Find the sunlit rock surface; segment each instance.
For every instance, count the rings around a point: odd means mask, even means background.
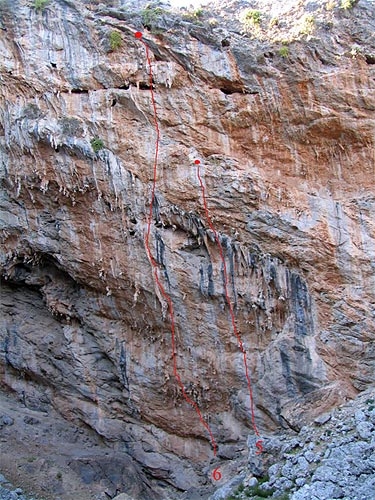
[[[0,67],[1,268],[0,365],[3,392],[13,391],[23,406],[39,412],[55,412],[73,425],[94,430],[125,465],[122,481],[108,487],[110,496],[125,490],[141,498],[177,497],[179,492],[210,485],[212,468],[221,465],[229,478],[228,460],[241,456],[252,428],[248,392],[241,353],[231,325],[224,293],[222,265],[219,249],[206,217],[194,159],[200,158],[209,211],[224,251],[236,321],[246,349],[254,396],[256,422],[261,434],[288,427],[295,430],[375,383],[374,321],[375,301],[375,34],[374,3],[364,0],[349,11],[309,2],[306,8],[316,21],[313,33],[289,38],[287,56],[281,56],[282,32],[293,33],[293,21],[306,12],[293,3],[290,12],[280,13],[279,25],[266,35],[270,14],[263,12],[264,31],[247,35],[236,18],[241,3],[216,4],[206,21],[192,22],[172,13],[161,15],[158,35],[144,29],[141,15],[133,7],[55,0],[40,12],[20,1],[1,2]],[[166,304],[157,287],[144,246],[153,175],[156,133],[145,47],[133,34],[140,29],[150,52],[158,124],[161,133],[156,190],[150,241],[162,284],[172,298],[175,315],[177,366],[187,394],[198,404],[220,447],[214,462],[210,440],[194,409],[186,403],[173,375],[170,321]],[[122,46],[111,51],[110,33],[120,31]],[[80,458],[73,456],[71,468],[84,478]],[[91,141],[100,139],[105,146],[95,153]],[[225,6],[234,22],[222,18]],[[69,491],[63,489],[61,498],[69,498]],[[100,472],[90,481],[100,483]]]

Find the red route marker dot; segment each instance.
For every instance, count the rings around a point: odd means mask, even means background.
[[[197,165],[199,165],[201,163],[199,159],[197,159],[193,162]]]
[[[136,31],[138,32],[135,32],[135,38],[139,39],[142,38],[142,33],[140,31]]]
[[[219,472],[219,468],[218,468],[214,469],[214,470],[212,474],[213,479],[216,481],[218,481],[222,479],[222,475],[220,471]]]

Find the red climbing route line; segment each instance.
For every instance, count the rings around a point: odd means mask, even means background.
[[[197,403],[190,398],[186,392],[184,385],[179,374],[177,366],[176,347],[176,333],[173,303],[171,297],[166,291],[160,280],[158,272],[159,266],[157,262],[152,255],[150,247],[150,239],[152,219],[157,177],[157,171],[160,137],[160,132],[155,97],[153,87],[153,78],[152,67],[148,45],[143,41],[141,32],[136,32],[135,37],[139,39],[145,47],[150,76],[149,80],[150,84],[150,91],[154,117],[154,121],[156,133],[155,150],[153,169],[153,177],[151,197],[145,240],[145,246],[148,258],[151,264],[155,281],[161,294],[168,305],[171,333],[171,341],[173,365],[173,372],[178,385],[186,402],[193,407],[197,414],[201,423],[208,432],[213,449],[214,456],[216,456],[218,447],[210,427],[204,418]],[[216,468],[213,474],[215,480],[221,479],[221,474]]]
[[[248,367],[246,352],[239,332],[236,325],[234,312],[232,303],[229,296],[228,285],[228,278],[227,271],[223,249],[217,232],[213,224],[209,213],[206,196],[205,192],[206,192],[200,173],[200,160],[196,159],[194,163],[197,165],[197,174],[201,189],[205,215],[210,228],[214,234],[215,240],[218,246],[223,267],[224,283],[224,288],[225,298],[228,305],[233,331],[237,339],[239,347],[243,356],[243,360],[249,393],[251,416],[252,425],[256,436],[260,438],[260,434],[256,425],[255,419],[254,402],[252,386],[251,380]],[[262,440],[258,439],[256,443],[257,450],[256,454],[262,453],[263,449],[262,444]]]

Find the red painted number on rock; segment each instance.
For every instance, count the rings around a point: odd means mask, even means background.
[[[263,449],[262,440],[260,440],[256,442],[256,446],[258,449],[256,452],[257,455],[262,453],[263,451]]]
[[[215,481],[218,481],[222,479],[222,475],[220,471],[219,472],[219,468],[217,468],[213,471],[212,476]]]

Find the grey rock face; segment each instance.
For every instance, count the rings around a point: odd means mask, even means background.
[[[253,498],[252,493],[248,486],[262,481],[261,486],[274,491],[274,496],[287,495],[292,500],[375,500],[375,430],[372,423],[372,403],[375,390],[369,390],[347,405],[341,407],[320,419],[316,419],[313,425],[303,427],[297,436],[284,437],[277,453],[274,447],[267,445],[274,453],[271,457],[265,450],[263,459],[265,463],[269,460],[276,460],[262,475],[257,477],[257,471],[252,466],[252,461],[248,462],[248,475],[245,480],[243,492],[236,494],[239,499]],[[358,426],[363,426],[364,431],[362,437],[358,431]],[[277,437],[273,437],[271,441],[277,443]],[[346,430],[345,435],[341,434],[344,426]],[[268,481],[264,482],[264,477],[268,477]]]
[[[338,499],[343,498],[342,491],[335,484],[328,482],[321,482],[317,481],[311,485],[307,485],[303,486],[300,490],[292,495],[292,500],[313,500],[317,499],[322,500],[334,500]]]
[[[111,500],[135,500],[134,497],[132,497],[124,493],[120,493],[122,494],[118,495]]]
[[[322,425],[326,423],[331,419],[331,415],[329,414],[323,414],[316,418],[314,421],[317,425]]]
[[[0,353],[1,382],[16,395],[19,406],[38,411],[21,423],[30,435],[39,432],[43,415],[54,409],[100,439],[100,447],[110,447],[119,475],[102,456],[72,457],[71,468],[84,484],[105,484],[109,497],[128,486],[132,495],[147,500],[190,488],[211,487],[209,470],[202,470],[213,454],[206,428],[183,396],[184,390],[208,419],[221,448],[220,463],[230,463],[236,455],[232,444],[244,443],[251,424],[242,356],[230,326],[222,272],[227,267],[229,294],[235,309],[235,319],[249,355],[248,366],[254,386],[256,420],[263,433],[290,427],[297,433],[304,425],[374,383],[374,237],[375,205],[373,196],[374,100],[373,85],[374,19],[373,2],[362,0],[348,14],[338,7],[331,13],[317,3],[264,0],[260,36],[246,30],[238,18],[244,2],[217,2],[205,25],[164,14],[154,24],[130,9],[145,2],[52,0],[44,9],[34,9],[32,0],[0,1],[0,272],[1,276]],[[272,478],[279,488],[293,487],[320,462],[320,450],[332,438],[322,430],[314,457],[301,458],[307,444],[306,435],[282,450],[284,476]],[[155,120],[150,91],[154,88],[162,138],[155,200],[149,211],[155,132]],[[202,158],[207,199],[225,256],[221,264],[219,247],[207,220],[193,159]],[[296,35],[295,20],[306,12],[316,15],[314,36]],[[178,385],[172,358],[171,303],[175,312],[177,361],[185,390]],[[359,413],[355,430],[364,442],[372,431]],[[353,466],[365,483],[371,463],[369,456]],[[157,264],[156,271],[172,302],[165,301],[150,266],[150,254]],[[253,472],[263,476],[268,466],[258,456],[248,464]],[[109,49],[111,30],[121,33],[123,43],[117,52]],[[150,51],[152,76],[143,44],[133,36],[141,28]],[[350,444],[352,427],[341,426],[342,446]],[[285,35],[291,36],[286,58],[279,53]],[[146,252],[145,237],[149,215],[151,249]],[[272,16],[279,16],[280,26],[267,32]],[[95,152],[92,141],[100,137],[104,148]],[[264,451],[278,454],[276,441]],[[18,430],[4,422],[0,431]],[[56,480],[57,495],[65,484]],[[40,437],[47,445],[51,436]]]
[[[356,429],[359,435],[362,439],[369,439],[372,437],[372,433],[374,426],[371,422],[362,421],[358,423],[357,422]]]
[[[37,500],[32,497],[24,496],[22,488],[13,488],[12,486],[2,474],[0,474],[0,500]]]
[[[210,498],[209,500],[225,500],[231,493],[234,489],[242,483],[244,479],[244,475],[240,476],[238,476],[234,478],[216,491]]]
[[[2,425],[6,425],[8,426],[13,425],[14,421],[14,419],[7,415],[4,415],[0,417],[0,428]]]

